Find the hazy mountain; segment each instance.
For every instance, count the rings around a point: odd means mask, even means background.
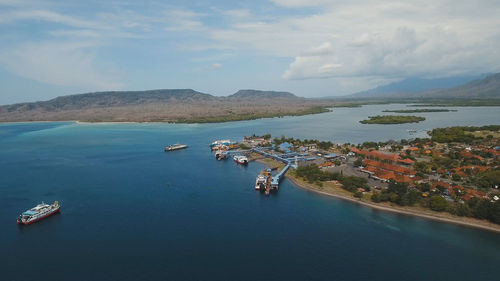
[[[405,98],[416,97],[418,93],[452,88],[460,86],[472,81],[487,77],[487,75],[479,75],[475,76],[463,76],[431,79],[415,78],[409,78],[396,82],[381,86],[365,91],[346,96],[343,98],[391,98],[389,97]]]
[[[0,122],[13,121],[52,121],[69,120],[92,121],[159,121],[172,122],[211,119],[237,120],[269,116],[294,115],[312,112],[319,112],[317,106],[332,105],[323,101],[301,98],[286,92],[247,90],[241,90],[234,94],[227,97],[219,97],[189,89],[160,89],[162,90],[98,92],[65,96],[46,101],[0,106]]]
[[[500,73],[490,75],[485,78],[472,81],[464,85],[448,89],[425,91],[427,92],[417,93],[416,96],[428,98],[456,98],[487,99],[496,99],[500,98]]]
[[[239,91],[227,97],[230,99],[256,99],[256,98],[260,99],[264,98],[265,99],[299,99],[298,97],[291,93],[287,92],[269,91],[249,90],[239,90]]]

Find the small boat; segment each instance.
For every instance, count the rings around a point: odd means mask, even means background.
[[[187,145],[183,144],[172,144],[174,145],[169,145],[165,147],[165,151],[167,152],[168,151],[173,151],[181,149],[184,149],[188,147]]]
[[[267,190],[270,185],[272,177],[271,176],[271,171],[270,169],[266,169],[262,171],[261,171],[257,177],[256,180],[255,186],[255,190]]]
[[[230,140],[217,140],[213,142],[209,145],[213,152],[214,151],[222,149],[226,149],[228,150],[238,148],[238,143]]]
[[[217,140],[211,143],[213,144],[210,144],[210,147],[219,146],[227,146],[231,144],[232,143],[231,140]]]
[[[60,206],[57,200],[52,205],[46,204],[43,202],[40,204],[31,209],[24,212],[18,216],[17,221],[18,224],[28,225],[32,223],[36,222],[52,215],[60,211]]]
[[[217,160],[221,160],[226,159],[227,155],[225,151],[223,150],[218,150],[215,152],[215,156]]]
[[[248,164],[248,158],[246,156],[240,155],[235,155],[233,158],[235,162],[239,164],[244,165]]]

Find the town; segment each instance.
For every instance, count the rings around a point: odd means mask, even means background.
[[[230,155],[234,155],[235,160],[242,155],[249,161],[266,159],[268,166],[283,169],[283,163],[292,167],[286,176],[294,181],[297,185],[335,195],[346,193],[360,201],[383,204],[390,206],[411,206],[421,209],[427,209],[437,212],[447,212],[453,215],[483,219],[500,224],[500,193],[498,189],[500,182],[499,156],[500,152],[500,126],[485,126],[481,127],[456,127],[435,129],[429,132],[430,138],[416,138],[407,140],[380,142],[365,142],[361,144],[335,144],[331,141],[303,140],[284,137],[274,138],[269,134],[262,136],[247,136],[237,145],[232,143]],[[229,147],[219,146],[216,151],[225,151]]]

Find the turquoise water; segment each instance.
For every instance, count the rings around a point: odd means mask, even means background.
[[[457,108],[459,112],[422,114],[428,118],[424,123],[388,126],[358,124],[359,120],[388,108],[402,108],[397,105],[339,109],[320,115],[204,125],[126,124],[26,123],[0,125],[0,280],[222,280],[496,280],[500,273],[500,238],[498,234],[373,210],[340,200],[319,195],[296,187],[285,179],[276,195],[267,197],[253,191],[255,176],[264,167],[256,162],[242,168],[231,161],[215,161],[207,146],[213,139],[226,138],[240,139],[244,135],[268,133],[289,136],[351,142],[408,138],[407,129],[425,130],[440,126],[500,124],[498,108]],[[49,202],[60,200],[63,213],[24,228],[15,224],[16,215],[42,201]],[[168,153],[162,151],[164,145],[176,142],[189,144],[189,149]]]

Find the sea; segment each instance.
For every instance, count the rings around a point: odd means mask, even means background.
[[[380,211],[309,191],[296,186],[285,178],[276,194],[268,196],[254,191],[255,177],[265,165],[254,162],[245,167],[230,161],[216,161],[208,145],[216,139],[240,140],[246,135],[270,133],[274,136],[329,140],[335,143],[394,140],[426,136],[427,131],[437,127],[500,124],[500,107],[456,107],[456,112],[412,114],[427,117],[422,123],[393,125],[368,125],[357,122],[370,116],[382,114],[383,109],[405,109],[406,105],[386,105],[370,105],[357,108],[335,108],[329,113],[296,117],[273,118],[214,124],[161,124],[157,123],[87,124],[72,122],[11,123],[0,124],[0,280],[294,280],[500,280],[500,234],[421,218]],[[61,213],[29,226],[16,225],[17,215],[41,202],[51,203],[57,199],[61,205]],[[163,152],[163,146],[177,142],[187,144],[190,148],[172,152]],[[410,135],[408,129],[417,131]]]

